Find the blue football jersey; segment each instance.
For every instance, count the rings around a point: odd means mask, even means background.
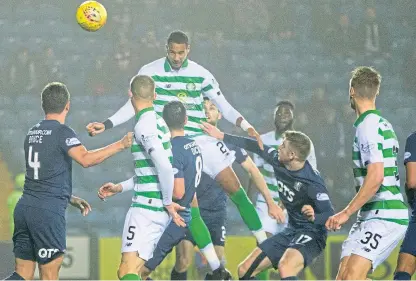
[[[201,210],[201,212],[212,212],[221,210],[226,211],[227,196],[222,187],[213,179],[209,176],[207,174],[203,173],[200,185],[197,190],[197,196],[199,207]],[[239,164],[243,163],[247,159],[248,155],[246,151],[231,144],[226,143],[228,149],[235,152],[235,161]]]
[[[186,222],[189,222],[191,218],[190,211],[190,205],[201,180],[203,164],[200,149],[194,140],[182,136],[178,136],[171,139],[173,159],[174,178],[183,178],[185,183],[185,193],[182,199],[176,200],[174,201],[185,208],[187,209],[178,213],[184,218]]]
[[[43,120],[30,129],[26,136],[24,144],[26,167],[25,183],[22,197],[19,203],[25,205],[47,209],[64,215],[66,208],[72,193],[72,158],[67,154],[70,148],[81,145],[76,133],[69,127],[54,120]]]
[[[324,181],[318,171],[314,170],[308,161],[306,161],[304,167],[296,171],[288,170],[284,165],[279,162],[277,150],[269,146],[264,145],[264,150],[260,149],[256,140],[225,134],[224,141],[246,149],[259,155],[273,167],[276,179],[277,179],[279,196],[285,207],[288,214],[290,227],[306,229],[313,231],[323,232],[326,236],[326,229],[324,225],[329,216],[334,215],[334,210]],[[302,214],[301,210],[304,205],[310,205],[314,208],[315,216],[314,222],[310,222],[307,217]]]

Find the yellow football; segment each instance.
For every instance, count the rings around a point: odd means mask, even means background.
[[[76,14],[76,18],[78,23],[84,30],[91,31],[96,31],[105,25],[107,18],[107,12],[104,6],[100,3],[96,1],[84,1],[78,8]]]

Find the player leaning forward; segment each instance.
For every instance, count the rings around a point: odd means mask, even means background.
[[[387,258],[405,234],[408,223],[408,211],[400,191],[400,184],[397,165],[398,141],[392,126],[387,120],[380,116],[380,112],[376,110],[375,101],[379,92],[381,77],[377,71],[369,67],[358,67],[352,73],[349,93],[351,106],[356,112],[358,117],[354,124],[356,131],[353,146],[353,171],[355,179],[357,194],[344,210],[329,218],[326,224],[327,228],[334,230],[338,229],[347,222],[351,215],[358,211],[357,221],[353,226],[347,239],[342,245],[341,262],[337,276],[337,280],[364,280],[371,269],[373,270]]]
[[[109,189],[114,190],[118,188],[117,192],[123,192],[134,189],[134,195],[131,206],[126,216],[122,238],[122,258],[118,273],[120,280],[140,280],[140,275],[145,262],[151,258],[154,250],[162,234],[170,221],[170,215],[173,221],[180,226],[185,226],[183,218],[178,215],[177,210],[184,209],[172,201],[174,182],[174,176],[171,163],[172,155],[169,130],[162,117],[156,114],[153,108],[153,103],[155,96],[155,84],[151,77],[143,75],[137,75],[131,80],[130,89],[132,96],[130,102],[134,108],[136,117],[133,144],[131,149],[135,164],[135,176],[117,185],[109,183]],[[101,188],[98,196],[105,198],[101,193]]]
[[[272,166],[279,183],[279,196],[288,213],[289,221],[288,227],[261,243],[238,267],[238,273],[240,280],[251,280],[260,272],[271,267],[277,268],[283,280],[296,280],[298,273],[312,262],[322,251],[326,245],[327,231],[324,225],[329,216],[334,213],[325,184],[317,171],[313,169],[307,158],[310,153],[311,141],[305,134],[295,131],[286,131],[283,136],[283,141],[277,150],[265,144],[264,149],[259,148],[255,140],[224,134],[215,127],[207,123],[203,123],[204,130],[212,136],[231,144],[244,148],[259,155]]]
[[[259,134],[255,130],[242,116],[239,112],[231,106],[220,91],[218,83],[210,72],[196,63],[187,59],[190,48],[187,35],[180,31],[175,31],[170,34],[167,41],[167,56],[144,66],[140,69],[139,74],[151,76],[156,83],[156,99],[153,107],[158,114],[162,114],[163,108],[168,102],[177,100],[183,102],[187,107],[188,121],[185,127],[185,134],[195,139],[196,143],[200,146],[204,164],[203,171],[218,182],[226,191],[239,210],[244,221],[259,242],[266,240],[266,235],[262,228],[262,225],[253,205],[247,196],[231,166],[235,158],[233,153],[227,148],[225,144],[219,145],[217,140],[204,134],[199,126],[201,122],[206,120],[203,104],[204,96],[209,98],[220,110],[225,119],[247,131],[250,135],[255,137],[261,142]],[[134,109],[129,101],[116,113],[103,123],[91,123],[87,127],[90,134],[95,135],[105,130],[123,123],[130,119],[134,116]]]

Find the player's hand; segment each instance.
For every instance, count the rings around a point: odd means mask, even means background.
[[[116,184],[109,182],[101,186],[98,191],[98,196],[101,200],[105,201],[106,198],[109,197],[113,196],[122,191],[122,187],[120,184]]]
[[[224,138],[224,133],[222,132],[216,127],[206,122],[202,122],[200,126],[206,133],[212,137],[213,137],[219,140],[223,140]]]
[[[169,213],[169,214],[172,218],[173,222],[180,227],[186,227],[185,221],[184,220],[178,213],[178,211],[185,210],[185,207],[181,206],[178,204],[174,202],[173,201],[170,205],[164,206]]]
[[[88,215],[89,212],[93,210],[92,209],[90,205],[87,201],[83,199],[72,195],[70,200],[70,204],[74,207],[78,208],[81,212],[82,215],[84,216]]]
[[[307,217],[310,222],[314,222],[315,220],[315,215],[313,207],[310,205],[304,205],[301,210],[301,213]]]
[[[328,218],[327,222],[325,224],[326,228],[331,231],[335,231],[340,229],[342,225],[346,223],[349,219],[350,216],[347,214],[345,210],[342,211]]]
[[[277,222],[281,224],[285,223],[286,219],[286,217],[285,213],[281,207],[274,203],[268,205],[268,213],[270,217],[274,218]]]
[[[103,123],[97,122],[92,122],[87,125],[86,128],[90,136],[94,136],[99,134],[105,131],[105,127]]]
[[[256,139],[261,150],[264,150],[264,146],[259,133],[252,127],[248,128],[247,132],[250,137],[252,137],[256,138]]]
[[[133,133],[131,132],[127,133],[121,140],[121,144],[122,144],[124,149],[131,147],[131,146],[133,142]]]

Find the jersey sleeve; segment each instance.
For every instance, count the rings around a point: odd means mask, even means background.
[[[324,225],[329,217],[334,214],[334,209],[330,200],[329,195],[327,191],[323,186],[314,184],[316,185],[308,185],[308,196],[313,203],[312,206],[314,210],[315,216],[314,224]]]
[[[230,144],[226,144],[229,150],[235,151],[235,161],[239,164],[241,164],[247,159],[248,155],[247,151],[242,148],[240,148]]]
[[[262,167],[264,164],[264,159],[259,156],[259,155],[254,153],[253,156],[253,161],[257,167]]]
[[[181,153],[177,153],[173,147],[173,165],[172,163],[173,168],[174,178],[184,178],[184,161],[183,156]]]
[[[275,167],[280,165],[280,162],[278,160],[278,154],[277,150],[272,147],[265,145],[264,146],[264,150],[261,150],[256,140],[248,138],[242,137],[226,134],[224,134],[224,142],[227,143],[240,147],[257,154],[270,164]]]
[[[360,160],[363,166],[368,166],[369,164],[382,162],[384,161],[383,157],[382,148],[383,138],[378,132],[378,121],[374,123],[375,119],[368,119],[370,120],[365,120],[363,124],[357,128],[357,142],[361,157],[360,156]]]
[[[406,141],[404,157],[404,162],[405,166],[408,162],[416,162],[416,132],[415,132],[408,137]]]
[[[75,147],[82,145],[77,135],[74,130],[69,127],[65,125],[61,127],[58,138],[59,138],[59,145],[62,150],[66,153],[72,148]]]
[[[169,160],[169,155],[163,147],[162,141],[158,137],[157,125],[155,113],[151,114],[143,115],[136,125],[134,130],[136,142],[141,143],[146,151],[150,156],[155,166],[159,180],[163,203],[166,206],[171,204],[174,184],[174,178],[172,166]]]

